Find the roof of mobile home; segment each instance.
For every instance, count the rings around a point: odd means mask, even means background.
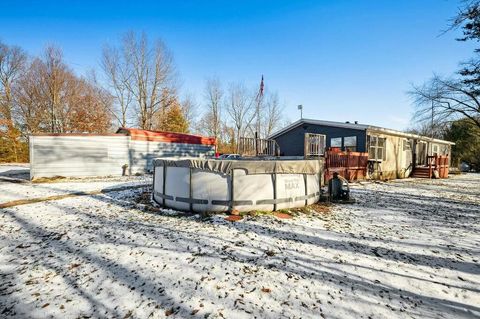
[[[391,135],[399,136],[409,138],[414,138],[423,140],[432,141],[437,143],[454,145],[455,143],[448,141],[419,135],[386,128],[370,125],[365,124],[361,124],[357,122],[353,123],[347,122],[339,122],[322,120],[308,119],[301,119],[294,122],[282,129],[276,132],[269,136],[270,140],[280,136],[301,125],[306,124],[325,126],[337,127],[350,129],[363,130],[368,130],[372,132],[376,132]]]
[[[206,137],[198,135],[170,132],[146,130],[131,128],[122,128],[117,129],[116,133],[99,134],[91,133],[41,133],[33,134],[33,136],[77,136],[81,137],[94,136],[114,136],[125,135],[130,136],[132,140],[161,142],[170,143],[196,144],[207,145],[215,145],[217,140],[213,137]]]
[[[146,130],[131,128],[118,128],[117,133],[129,135],[134,140],[152,141],[172,143],[200,144],[205,145],[215,145],[217,140],[213,137],[205,137],[203,136],[190,134],[159,131]]]

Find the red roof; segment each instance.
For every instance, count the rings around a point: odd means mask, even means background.
[[[116,133],[122,133],[131,136],[131,139],[136,140],[147,141],[151,141],[171,143],[199,144],[206,145],[216,145],[216,139],[213,137],[205,137],[196,135],[181,133],[167,132],[146,130],[130,128],[119,128]]]

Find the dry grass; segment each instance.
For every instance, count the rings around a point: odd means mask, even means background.
[[[331,211],[331,204],[326,202],[319,202],[314,204],[302,207],[286,209],[282,209],[274,211],[264,211],[256,210],[248,212],[236,212],[232,214],[234,215],[249,216],[253,217],[257,216],[270,215],[274,215],[278,213],[288,214],[294,216],[304,215],[319,214],[329,214]]]
[[[25,199],[11,201],[3,203],[0,203],[0,209],[5,208],[35,203],[49,201],[58,200],[66,198],[91,195],[98,195],[104,193],[119,191],[128,189],[141,188],[146,187],[143,185],[137,185],[135,186],[128,186],[112,188],[90,191],[80,191],[64,194],[45,197]]]
[[[110,176],[101,176],[79,177],[68,177],[60,176],[48,177],[44,177],[34,178],[31,183],[50,183],[71,182],[79,181],[84,182],[92,182],[110,180],[114,181],[115,180],[122,180],[120,179],[127,177],[125,176],[114,176],[108,175]],[[136,174],[134,175],[127,175],[130,176],[141,176],[144,174]]]
[[[55,176],[53,177],[44,177],[36,178],[32,180],[32,183],[54,183],[67,180],[67,178],[62,176]],[[73,178],[69,178],[72,179],[73,181]]]

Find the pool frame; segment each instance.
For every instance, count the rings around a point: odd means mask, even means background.
[[[243,212],[255,210],[268,211],[305,206],[317,202],[320,197],[320,190],[323,185],[324,161],[322,157],[317,159],[301,160],[278,159],[272,160],[222,160],[188,159],[177,160],[167,159],[155,159],[152,197],[155,202],[162,206],[178,210],[196,212],[228,212],[236,211]]]

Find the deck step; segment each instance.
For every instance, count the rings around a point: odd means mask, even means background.
[[[411,177],[416,178],[432,178],[431,174],[430,176],[430,171],[428,167],[416,167],[413,171],[411,175]]]

